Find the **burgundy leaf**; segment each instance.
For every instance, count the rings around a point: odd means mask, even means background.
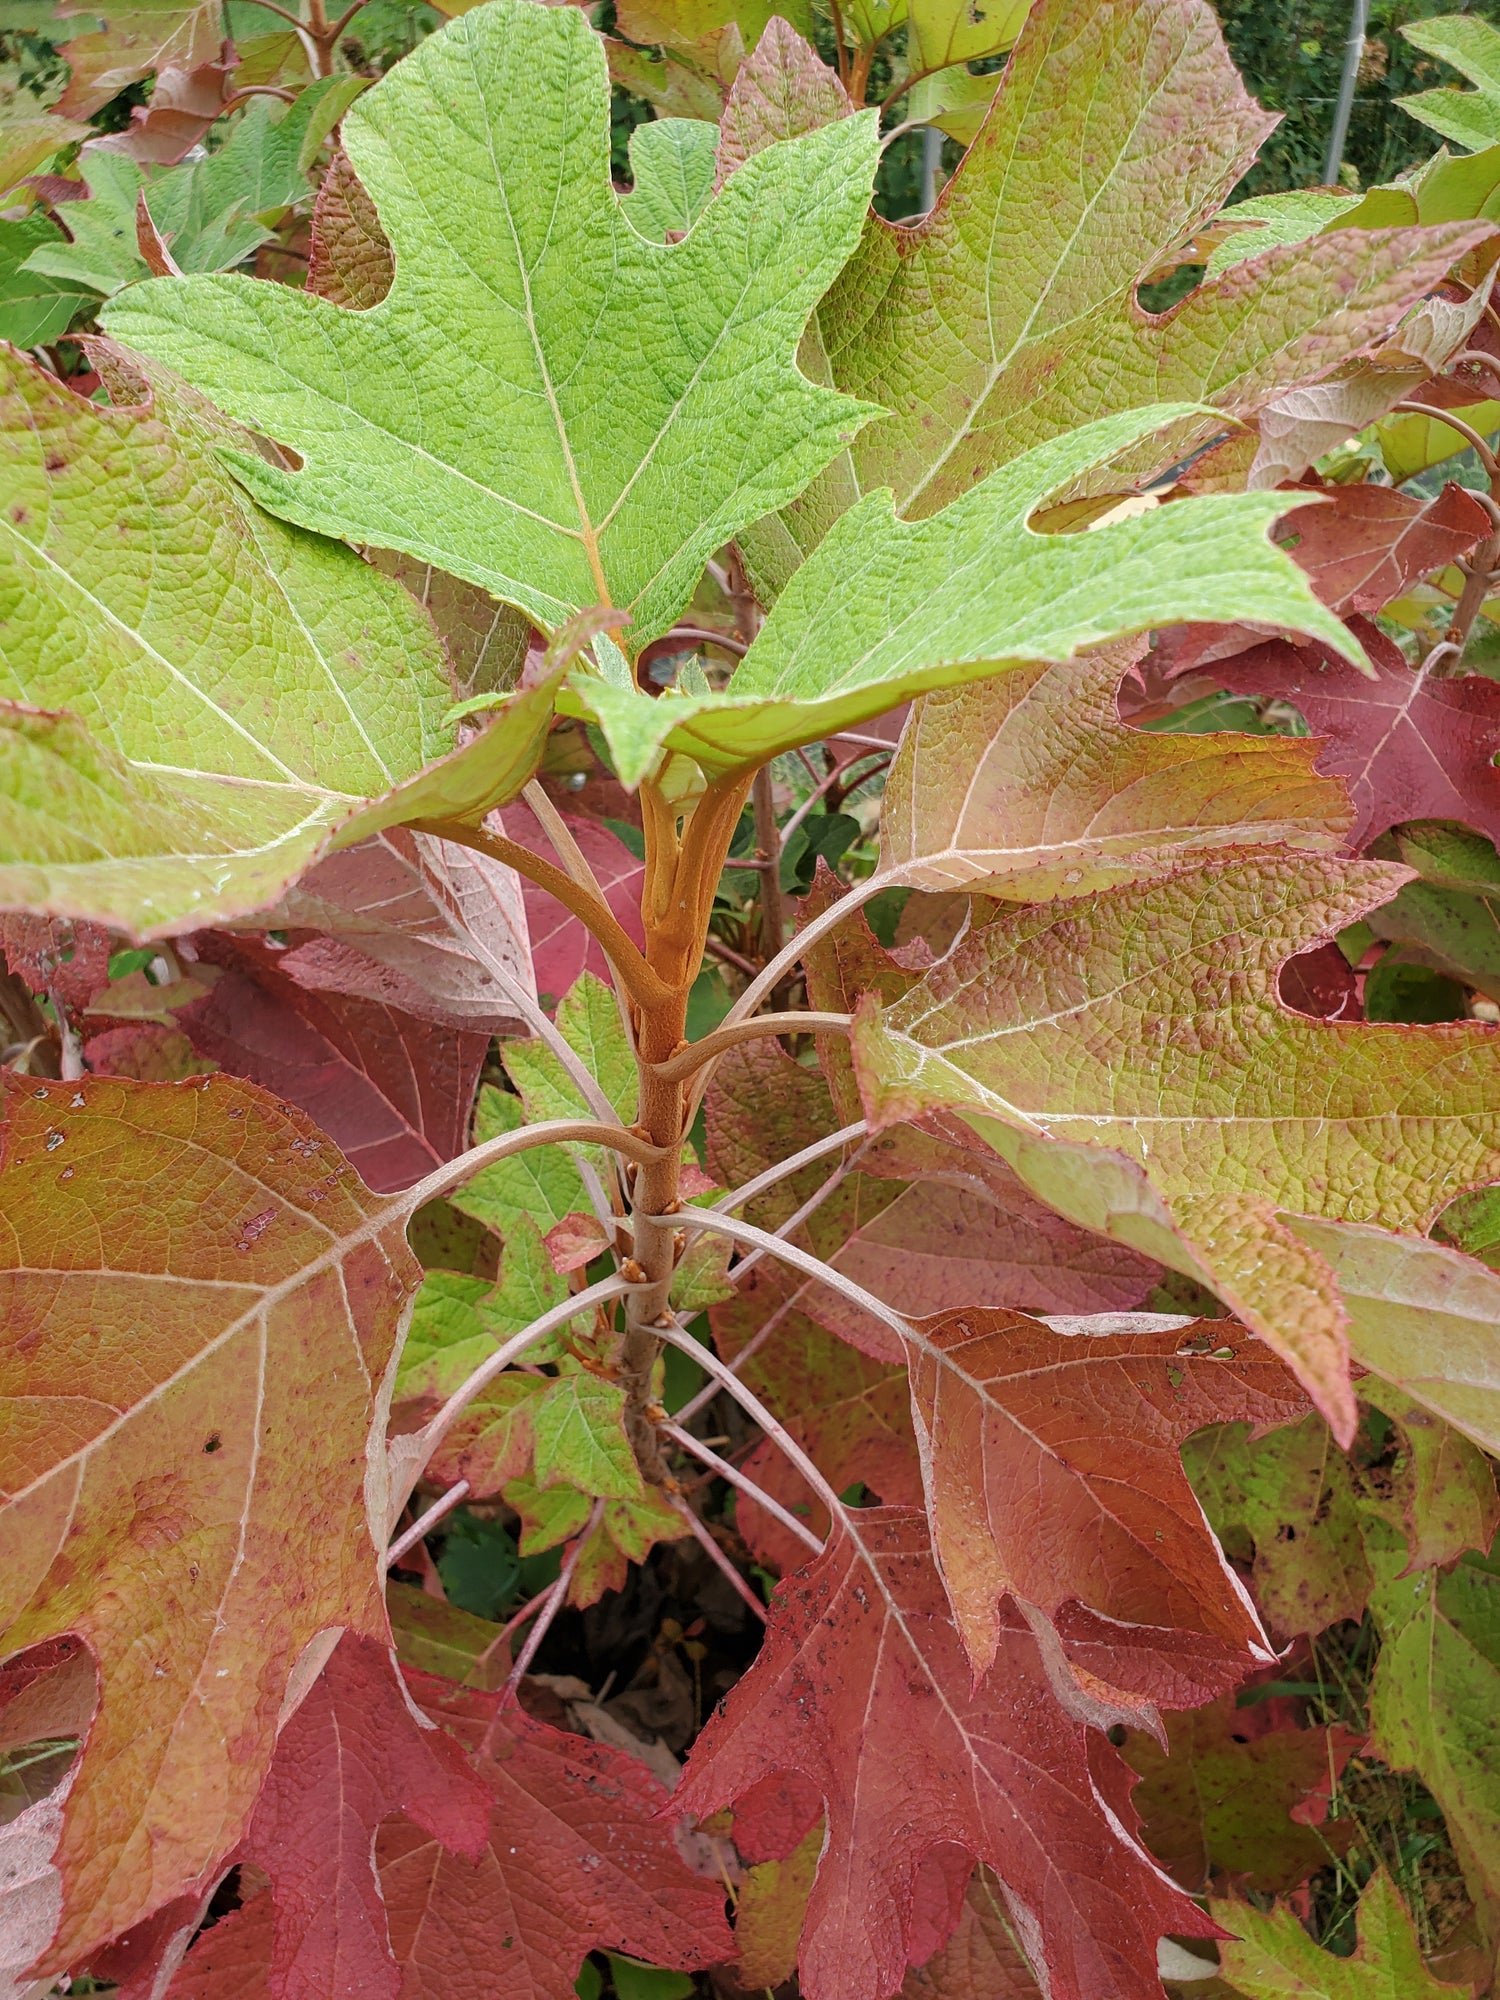
[[[601,948],[581,922],[538,885],[522,881],[537,990],[555,1004],[585,970],[607,979],[608,967]],[[640,904],[644,865],[609,828],[596,821],[565,814],[563,818],[595,876],[614,915],[637,945],[645,943]],[[546,859],[557,861],[551,845],[529,809],[517,804],[491,817],[506,836]]]
[[[919,1869],[932,1850],[953,1846],[993,1867],[1026,1948],[1050,1979],[1054,2000],[1160,2000],[1155,1947],[1161,1934],[1213,1935],[1210,1923],[1156,1871],[1128,1830],[1118,1759],[1101,1744],[1090,1759],[1086,1730],[1055,1705],[1034,1639],[1023,1628],[1004,1631],[994,1669],[975,1686],[942,1591],[920,1513],[857,1509],[821,1556],[776,1592],[763,1650],[696,1744],[678,1801],[698,1816],[725,1807],[777,1772],[799,1773],[824,1799],[830,1831],[811,1896],[798,1966],[807,2000],[881,2000],[900,1984],[910,1957]],[[1107,1770],[1104,1796],[1090,1761]]]
[[[1275,640],[1214,663],[1213,676],[1234,692],[1258,698],[1281,697],[1298,707],[1314,735],[1330,739],[1318,760],[1319,770],[1345,780],[1359,815],[1350,843],[1359,848],[1400,821],[1431,818],[1458,819],[1494,838],[1500,838],[1500,774],[1492,762],[1500,744],[1500,683],[1477,675],[1443,678],[1411,667],[1395,643],[1362,617],[1350,621],[1377,671],[1374,682],[1323,648]]]
[[[198,938],[203,956],[226,969],[210,993],[176,1017],[195,1048],[231,1074],[246,1077],[307,1112],[339,1146],[370,1187],[379,1193],[405,1187],[464,1148],[469,1115],[489,1040],[488,1035],[442,1028],[373,1001],[307,992],[281,970],[273,949],[222,933],[207,933]]]

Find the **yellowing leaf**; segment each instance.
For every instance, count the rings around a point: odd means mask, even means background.
[[[506,713],[457,753],[441,723],[449,698],[446,670],[433,628],[407,595],[344,548],[277,521],[250,502],[219,460],[222,440],[249,441],[152,369],[144,407],[90,405],[30,361],[0,357],[0,610],[7,632],[0,672],[0,903],[92,918],[154,936],[269,904],[321,852],[409,818],[479,812],[519,791],[536,766],[552,703],[546,687],[515,697]]]
[[[899,514],[930,515],[989,471],[1048,438],[1104,413],[1161,401],[1214,405],[1215,415],[1185,415],[1169,437],[1137,452],[1087,490],[1108,491],[1154,474],[1288,387],[1320,378],[1382,337],[1481,233],[1471,225],[1387,235],[1341,232],[1278,249],[1202,285],[1167,314],[1153,318],[1138,307],[1135,287],[1218,211],[1269,128],[1233,70],[1208,0],[1037,0],[988,118],[933,213],[913,232],[874,219],[818,316],[834,384],[894,412],[852,442],[846,464],[862,490],[891,484]],[[777,583],[826,528],[827,516],[815,493],[782,527],[791,544],[764,561]]]
[[[872,115],[850,118],[755,159],[733,176],[681,244],[648,243],[629,223],[609,180],[608,86],[600,43],[577,10],[497,0],[441,30],[361,98],[344,123],[343,143],[397,256],[391,292],[368,312],[350,313],[291,289],[236,277],[161,280],[135,290],[109,314],[116,334],[182,372],[224,408],[296,450],[304,464],[292,473],[240,452],[234,465],[258,500],[309,528],[407,552],[486,588],[552,630],[581,608],[604,602],[630,611],[633,649],[670,625],[710,554],[748,521],[791,498],[874,410],[806,382],[792,360],[809,313],[854,244],[867,202],[878,148]]]
[[[8,1653],[71,1631],[91,1648],[101,1691],[53,1858],[62,1878],[62,1911],[48,1964],[72,1966],[213,1871],[239,1839],[272,1756],[280,1713],[305,1650],[331,1629],[384,1635],[380,1559],[387,1489],[379,1412],[404,1300],[418,1280],[399,1203],[375,1200],[312,1124],[241,1082],[218,1076],[171,1087],[102,1079],[50,1084],[6,1074],[0,1160],[0,1262],[7,1338],[0,1393],[5,1493],[0,1505],[0,1650]]]
[[[1290,1013],[1276,998],[1275,969],[1287,956],[1341,928],[1399,887],[1404,876],[1383,864],[1271,857],[997,917],[888,1007],[864,1006],[853,1039],[868,1111],[882,1125],[941,1104],[961,1111],[1038,1192],[1076,1220],[1087,1220],[1089,1196],[1100,1202],[1096,1225],[1206,1282],[1291,1363],[1343,1440],[1353,1433],[1353,1400],[1347,1379],[1347,1314],[1330,1264],[1296,1233],[1297,1218],[1421,1232],[1453,1193],[1500,1174],[1500,1052],[1483,1026],[1410,1027],[1316,1021]],[[1131,1183],[1130,1162],[1165,1209],[1152,1219]],[[1067,1145],[1051,1166],[1073,1186],[1045,1185],[1048,1140]]]
[[[887,779],[881,818],[882,869],[911,886],[934,891],[960,887],[1019,901],[1079,895],[1156,874],[1217,849],[1277,845],[1336,851],[1353,817],[1342,786],[1315,773],[1316,748],[1303,739],[1232,733],[1164,734],[1128,729],[1117,720],[1116,687],[1136,648],[1103,649],[1070,666],[1020,669],[987,685],[927,696],[913,715]]]
[[[936,70],[995,55],[1011,47],[1023,28],[1032,0],[907,0],[908,58],[912,72]]]

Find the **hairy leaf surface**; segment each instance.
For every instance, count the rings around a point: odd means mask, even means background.
[[[928,891],[962,887],[1019,901],[1074,896],[1192,864],[1212,850],[1272,845],[1336,852],[1352,818],[1341,787],[1315,775],[1313,746],[1297,739],[1212,733],[1165,735],[1127,728],[1118,721],[1115,689],[1136,648],[1106,648],[1065,668],[1028,668],[981,687],[927,696],[906,729],[883,794],[881,866],[898,880]]]
[[[902,515],[930,515],[996,465],[1096,415],[1168,399],[1213,404],[1220,417],[1187,416],[1152,472],[1259,407],[1284,387],[1319,377],[1381,337],[1481,232],[1460,224],[1429,233],[1345,231],[1268,251],[1203,285],[1165,316],[1151,317],[1136,304],[1135,286],[1218,209],[1269,128],[1232,69],[1207,0],[1039,0],[1020,39],[993,108],[935,211],[910,233],[875,219],[819,316],[836,383],[896,413],[850,446],[860,486],[893,485]]]
[[[1163,405],[1128,411],[1043,444],[956,499],[936,518],[911,523],[895,517],[889,492],[873,493],[848,511],[786,589],[723,694],[664,691],[657,699],[610,678],[573,675],[567,702],[593,714],[607,736],[623,781],[637,783],[664,742],[712,772],[753,765],[793,746],[853,727],[926,690],[982,679],[1034,660],[1065,660],[1080,650],[1160,624],[1197,620],[1207,602],[1230,603],[1350,651],[1347,629],[1320,605],[1292,563],[1266,539],[1270,522],[1285,508],[1282,496],[1245,494],[1199,499],[1102,526],[1088,536],[1039,534],[1029,519],[1041,504],[1086,469],[1169,423],[1182,410]]]
[[[251,503],[218,459],[226,436],[249,442],[153,370],[144,407],[106,408],[85,402],[31,362],[12,355],[2,366],[4,438],[0,605],[8,629],[0,708],[0,898],[11,906],[79,914],[157,936],[266,905],[328,846],[422,814],[482,809],[519,791],[539,756],[550,695],[520,695],[511,714],[444,762],[447,677],[432,628],[408,597],[344,548],[278,522]]]
[[[491,1033],[516,1033],[523,1024],[516,997],[535,997],[525,903],[515,871],[464,846],[404,829],[391,829],[318,862],[269,910],[258,913],[258,924],[292,933],[278,969],[304,989],[376,1001],[445,1026]]]

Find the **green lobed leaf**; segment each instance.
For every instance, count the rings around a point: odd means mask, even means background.
[[[1396,1531],[1376,1523],[1367,1538],[1380,1580],[1371,1604],[1384,1641],[1369,1700],[1375,1752],[1397,1769],[1413,1769],[1440,1805],[1476,1902],[1500,1906],[1500,1604],[1500,1576],[1489,1556],[1467,1555],[1450,1570],[1411,1570]]]
[[[644,1486],[624,1428],[625,1391],[617,1385],[580,1369],[564,1373],[549,1383],[533,1411],[536,1483],[543,1490],[562,1483],[590,1496],[629,1501],[644,1496]]]
[[[380,305],[355,315],[288,288],[236,277],[161,280],[132,291],[107,316],[115,334],[177,369],[231,412],[299,452],[304,464],[292,474],[241,452],[234,464],[256,498],[303,526],[410,553],[481,585],[553,630],[581,607],[610,602],[630,611],[633,648],[670,625],[709,556],[747,522],[790,499],[875,410],[808,383],[792,360],[808,315],[853,246],[868,201],[878,145],[873,113],[845,120],[759,155],[729,181],[681,244],[650,244],[630,225],[609,182],[608,82],[599,41],[577,10],[493,0],[429,39],[361,99],[344,124],[343,143],[397,256],[395,283]]]
[[[599,1527],[586,1543],[567,1600],[580,1609],[596,1601],[605,1590],[623,1588],[629,1562],[641,1563],[656,1542],[679,1539],[691,1532],[685,1520],[656,1488],[646,1488],[639,1499],[606,1499]],[[521,1517],[520,1549],[523,1556],[536,1554],[577,1537],[586,1525],[593,1506],[589,1494],[562,1483],[542,1490],[530,1476],[520,1476],[507,1482],[503,1496]]]
[[[622,782],[639,783],[663,744],[715,772],[763,763],[780,752],[856,725],[921,692],[987,678],[1028,661],[1065,660],[1085,648],[1166,623],[1245,617],[1313,633],[1352,658],[1349,630],[1316,600],[1306,580],[1267,532],[1287,502],[1273,493],[1191,499],[1078,534],[1042,534],[1029,523],[1034,512],[1083,471],[1182,416],[1179,406],[1124,411],[1046,443],[997,471],[930,520],[898,520],[888,493],[871,493],[847,512],[783,593],[724,693],[665,691],[657,698],[597,675],[573,673],[560,705],[593,715],[606,736]]]
[[[1247,97],[1206,0],[1037,0],[990,113],[935,210],[911,231],[874,218],[817,316],[832,385],[890,408],[892,416],[866,430],[802,502],[745,538],[753,571],[773,594],[857,493],[890,484],[902,516],[930,515],[991,470],[1048,438],[1109,412],[1170,400],[1196,406],[1167,437],[1139,447],[1086,487],[1104,493],[1146,481],[1287,389],[1319,379],[1381,339],[1485,230],[1455,224],[1423,234],[1334,234],[1273,250],[1200,286],[1164,316],[1141,311],[1136,287],[1215,216],[1269,130],[1265,114]]]
[[[98,301],[88,283],[39,271],[30,260],[53,246],[66,246],[62,231],[44,215],[35,213],[20,219],[0,219],[0,338],[21,349],[52,342],[65,332],[75,316]]]
[[[486,1167],[455,1190],[450,1198],[456,1208],[493,1228],[507,1241],[516,1229],[530,1223],[543,1234],[568,1215],[587,1208],[587,1197],[577,1170],[565,1148],[549,1146],[523,1151]],[[491,1085],[482,1085],[477,1098],[473,1135],[476,1146],[503,1133],[518,1130],[527,1118],[520,1099]]]
[[[665,243],[691,229],[713,191],[718,126],[701,120],[666,118],[638,126],[631,135],[629,153],[634,190],[621,200],[621,208],[639,234],[654,242]]]
[[[557,1009],[557,1025],[563,1036],[599,1083],[624,1122],[633,1122],[636,1110],[637,1072],[613,990],[595,975],[585,972],[577,979]],[[593,1116],[578,1087],[552,1049],[538,1039],[506,1042],[501,1053],[524,1108],[527,1122]]]
[[[1289,1906],[1265,1913],[1241,1901],[1213,1901],[1211,1914],[1232,1936],[1220,1949],[1222,1978],[1246,2000],[1458,2000],[1473,1989],[1437,1981],[1425,1968],[1411,1919],[1389,1875],[1379,1866],[1361,1896],[1357,1912],[1358,1944],[1352,1957],[1340,1958],[1318,1946]]]
[[[0,662],[0,905],[87,917],[153,936],[268,905],[323,851],[411,818],[476,814],[517,794],[535,768],[553,707],[550,685],[513,697],[499,718],[457,753],[442,722],[450,691],[442,651],[430,622],[406,593],[342,546],[280,522],[254,505],[220,461],[225,439],[243,449],[249,440],[168,377],[148,367],[144,405],[121,408],[89,404],[26,359],[0,356],[0,615],[7,636]],[[139,389],[115,368],[114,387]]]
[[[500,1272],[493,1285],[480,1278],[449,1271],[429,1271],[417,1296],[397,1378],[397,1397],[447,1397],[501,1344],[567,1298],[567,1280],[555,1271],[535,1221],[527,1214],[511,1217],[506,1230]],[[539,1348],[528,1355],[533,1361],[551,1358],[549,1351]]]
[[[1414,118],[1445,137],[1476,152],[1500,140],[1500,32],[1486,20],[1456,14],[1402,24],[1402,34],[1420,50],[1440,58],[1477,86],[1473,91],[1447,86],[1399,98],[1395,101]]]

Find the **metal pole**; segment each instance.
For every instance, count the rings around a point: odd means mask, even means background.
[[[1359,66],[1363,56],[1368,16],[1368,0],[1353,0],[1350,27],[1345,47],[1343,67],[1322,179],[1326,185],[1336,185],[1343,159]]]

